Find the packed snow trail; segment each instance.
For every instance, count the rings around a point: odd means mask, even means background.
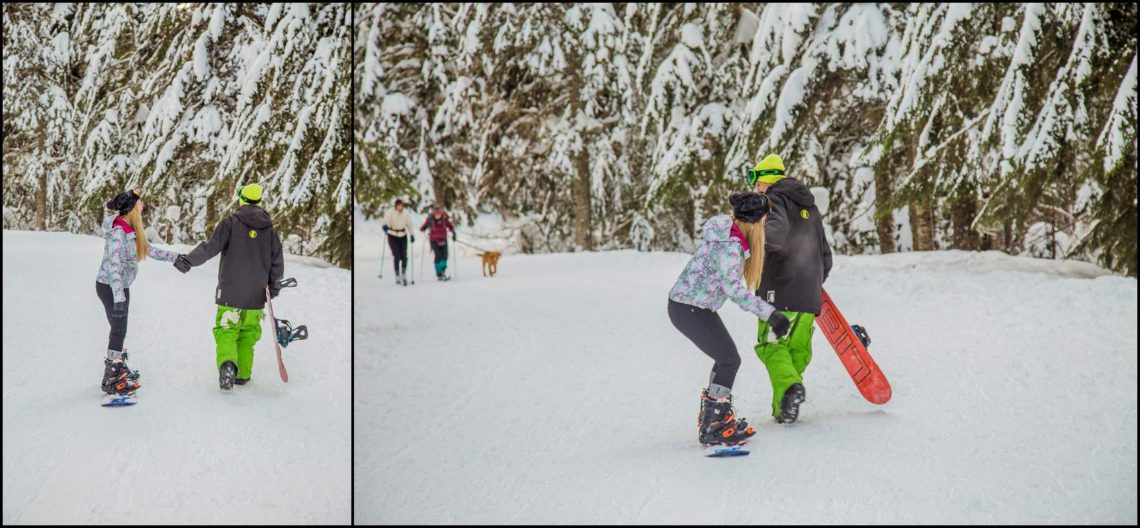
[[[310,326],[312,337],[284,350],[291,381],[286,386],[278,376],[270,323],[263,322],[261,341],[256,345],[252,382],[228,392],[219,391],[212,333],[218,258],[183,275],[167,262],[144,260],[132,288],[126,347],[131,368],[141,371],[138,405],[122,408],[101,408],[101,379],[109,329],[94,283],[103,248],[102,238],[74,234],[3,231],[3,523],[101,524],[216,523],[350,523],[351,501],[350,271],[298,263],[307,259],[286,258],[286,277],[297,277],[300,286],[284,290],[273,302],[280,316]]]
[[[748,458],[703,458],[695,428],[699,396],[712,362],[670,325],[666,312],[667,294],[688,254],[621,252],[503,256],[496,278],[482,278],[477,257],[460,257],[458,279],[443,284],[426,274],[413,286],[396,286],[388,268],[382,281],[369,272],[355,280],[355,519],[363,523],[1023,523],[1135,523],[1137,518],[1137,291],[1135,278],[1077,278],[1096,266],[965,252],[838,257],[826,287],[850,322],[865,325],[874,340],[869,350],[893,385],[893,400],[880,407],[864,401],[821,333],[816,331],[799,423],[777,426],[767,414],[771,385],[754,351],[756,320],[729,302],[720,312],[744,359],[734,389],[738,413],[758,427]],[[379,268],[377,248],[358,252],[357,270]],[[357,224],[359,235],[379,227]],[[1016,270],[1053,269],[1052,274]]]

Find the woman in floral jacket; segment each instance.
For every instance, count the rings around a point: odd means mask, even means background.
[[[716,312],[730,298],[743,309],[767,321],[779,336],[787,332],[788,320],[771,305],[753,294],[759,282],[764,258],[764,229],[762,220],[769,210],[767,197],[754,192],[732,194],[729,201],[733,209],[732,216],[722,215],[711,218],[703,226],[702,242],[669,293],[668,314],[673,325],[715,361],[707,388],[702,391],[698,435],[701,445],[735,445],[743,443],[756,432],[745,420],[736,418],[731,401],[731,389],[741,360],[730,335]]]
[[[130,370],[126,364],[127,354],[123,345],[126,334],[130,295],[130,286],[137,274],[137,263],[148,257],[163,261],[172,262],[179,256],[175,252],[150,246],[146,238],[142,217],[144,206],[139,189],[120,193],[107,202],[106,208],[117,211],[117,216],[108,216],[103,220],[102,229],[105,243],[103,256],[96,281],[96,292],[104,307],[110,330],[102,389],[107,394],[104,405],[118,405],[134,403],[134,390],[139,388],[138,373]]]

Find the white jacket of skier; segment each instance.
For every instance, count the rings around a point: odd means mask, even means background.
[[[382,219],[382,225],[387,226],[387,234],[398,237],[406,237],[409,229],[412,225],[411,216],[406,206],[402,212],[397,212],[395,207],[387,209]]]

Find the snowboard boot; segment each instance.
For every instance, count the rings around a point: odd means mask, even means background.
[[[105,358],[105,369],[101,387],[105,394],[125,394],[132,393],[141,386],[138,382],[139,373],[130,369],[126,364],[127,357],[127,353],[123,352],[120,359],[113,360],[109,358]]]
[[[794,383],[786,390],[781,402],[781,413],[775,417],[776,423],[790,423],[795,422],[798,417],[799,407],[806,397],[806,391],[803,385],[799,383]]]
[[[755,430],[743,419],[737,419],[734,412],[731,395],[724,398],[716,399],[709,397],[707,389],[702,394],[702,403],[699,415],[699,443],[706,445],[735,445],[742,444],[755,434]]]
[[[250,378],[235,378],[234,383],[238,385],[243,385],[250,381],[252,379]]]
[[[231,390],[234,384],[236,375],[236,365],[231,361],[226,361],[219,369],[219,385],[221,390]]]

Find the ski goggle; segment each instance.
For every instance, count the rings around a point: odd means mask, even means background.
[[[762,170],[748,169],[746,175],[747,180],[749,184],[754,186],[760,177],[772,175],[783,175],[784,171],[777,169],[766,169]]]

